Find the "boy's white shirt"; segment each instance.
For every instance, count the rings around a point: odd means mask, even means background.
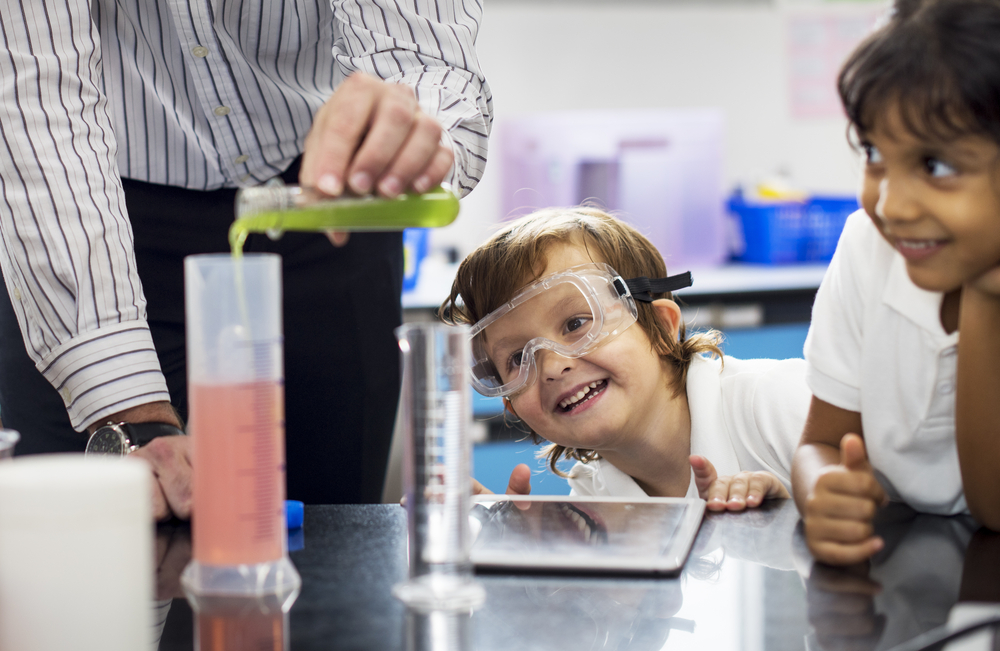
[[[958,333],[946,334],[940,322],[941,293],[922,290],[910,281],[903,258],[885,241],[863,210],[849,216],[832,262],[817,295],[805,348],[808,386],[817,397],[840,408],[861,413],[864,439],[870,460],[889,496],[924,512],[949,515],[966,511],[955,440],[955,385]]]
[[[789,490],[792,457],[802,432],[811,396],[805,382],[805,362],[801,359],[777,360],[744,360],[726,357],[724,364],[718,359],[696,356],[689,367],[686,385],[691,421],[691,453],[705,456],[714,465],[719,476],[730,475],[743,471],[768,471],[778,477]],[[569,482],[574,495],[646,498],[646,494],[633,478],[602,458],[586,464],[577,462],[570,472]],[[692,474],[686,497],[698,497],[698,491]]]

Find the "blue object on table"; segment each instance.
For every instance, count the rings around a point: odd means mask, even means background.
[[[304,503],[300,501],[290,500],[285,500],[285,510],[287,526],[288,531],[301,528],[303,524],[304,514]]]
[[[411,228],[403,230],[404,265],[403,292],[413,291],[417,284],[421,262],[426,257],[428,250],[429,231],[425,228]]]
[[[860,207],[854,196],[816,196],[804,201],[757,201],[745,199],[741,191],[735,191],[727,203],[727,207],[737,218],[743,234],[743,250],[733,257],[737,260],[750,263],[777,264],[830,261],[847,217]]]

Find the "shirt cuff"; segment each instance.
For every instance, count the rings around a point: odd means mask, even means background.
[[[810,390],[815,397],[841,409],[860,413],[861,409],[860,400],[860,392],[858,388],[844,383],[823,373],[810,364],[806,366],[806,382]]]
[[[83,431],[89,425],[118,411],[156,401],[171,401],[148,328],[144,321],[129,321],[81,334],[55,350],[38,364],[37,368],[59,393],[62,398],[74,430]]]

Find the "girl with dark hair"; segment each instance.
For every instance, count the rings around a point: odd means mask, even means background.
[[[1000,274],[1000,0],[899,0],[890,22],[862,43],[845,63],[839,78],[840,95],[865,164],[860,211],[850,217],[816,300],[805,350],[812,404],[793,467],[793,494],[803,515],[807,542],[817,560],[846,565],[864,560],[883,548],[883,540],[873,535],[872,520],[878,507],[889,500],[903,501],[920,511],[946,515],[969,512],[990,529],[1000,530]]]

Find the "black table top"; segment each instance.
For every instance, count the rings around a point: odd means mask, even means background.
[[[1000,535],[979,529],[970,518],[918,515],[900,506],[882,512],[876,526],[887,545],[869,564],[845,569],[814,565],[803,543],[794,504],[779,500],[743,514],[707,514],[684,572],[678,577],[646,578],[483,574],[476,576],[488,593],[486,603],[472,615],[415,615],[390,595],[392,586],[407,577],[405,511],[397,505],[310,506],[305,510],[304,547],[290,554],[303,579],[302,591],[286,617],[244,611],[236,617],[196,620],[179,590],[177,576],[191,554],[187,525],[161,526],[158,532],[160,561],[157,586],[160,599],[173,597],[160,640],[159,651],[193,649],[198,627],[202,649],[290,649],[294,651],[345,649],[392,651],[398,649],[485,650],[580,650],[729,649],[744,651],[796,649],[886,649],[942,624],[973,601],[1000,604]]]

